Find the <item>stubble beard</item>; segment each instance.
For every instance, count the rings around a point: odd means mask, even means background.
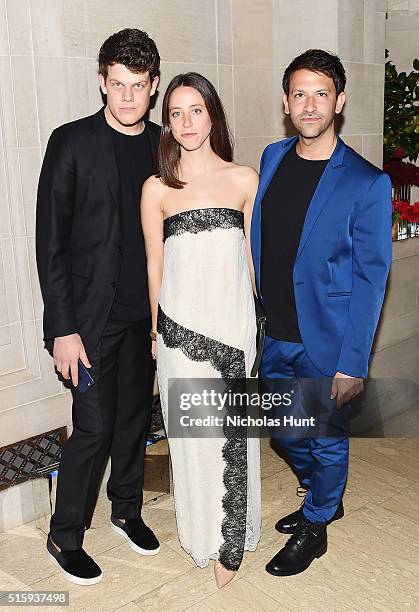
[[[312,140],[317,139],[327,132],[331,125],[334,123],[335,113],[333,115],[327,119],[329,120],[324,121],[324,116],[316,115],[318,117],[323,120],[315,131],[306,130],[304,124],[299,123],[301,122],[301,115],[298,119],[298,123],[294,125],[298,132],[301,137],[307,140]]]

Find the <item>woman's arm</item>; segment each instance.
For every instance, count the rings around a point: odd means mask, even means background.
[[[163,216],[162,203],[164,188],[159,179],[153,176],[144,183],[141,198],[141,220],[145,244],[147,262],[148,282],[149,296],[152,319],[152,330],[156,332],[157,326],[157,316],[158,302],[162,279],[163,271]],[[156,358],[156,342],[152,341],[152,352],[153,358]]]
[[[246,171],[242,184],[245,190],[244,220],[245,228],[246,245],[249,267],[253,290],[255,294],[257,294],[254,268],[251,250],[250,235],[251,222],[254,202],[257,191],[259,178],[257,173],[253,168],[247,167],[242,169]]]

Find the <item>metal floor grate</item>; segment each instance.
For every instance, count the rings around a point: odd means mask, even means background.
[[[63,430],[59,429],[51,432],[40,435],[18,443],[0,450],[0,489],[10,486],[31,478],[36,477],[57,468],[60,462],[63,436]]]

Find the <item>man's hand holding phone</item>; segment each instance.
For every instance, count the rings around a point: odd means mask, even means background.
[[[76,388],[79,382],[78,363],[79,359],[87,369],[91,366],[79,334],[76,333],[65,336],[54,338],[53,356],[54,364],[58,372],[60,372],[65,379],[70,380]]]

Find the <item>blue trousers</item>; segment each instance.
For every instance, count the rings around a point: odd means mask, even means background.
[[[308,490],[303,508],[303,514],[310,522],[322,522],[329,521],[334,515],[342,497],[348,474],[349,443],[347,436],[335,437],[324,437],[292,438],[276,437],[272,435],[286,452],[298,476],[301,485]],[[332,384],[332,378],[325,380],[324,376],[309,359],[305,350],[303,344],[275,340],[267,335],[259,373],[261,379],[277,379],[310,378],[323,379],[324,382]]]

